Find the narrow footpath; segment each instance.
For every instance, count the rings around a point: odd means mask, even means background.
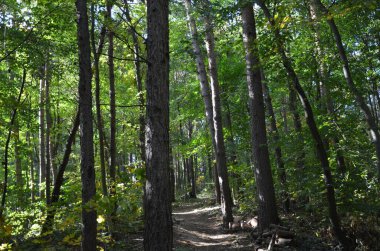
[[[232,231],[222,229],[222,222],[219,213],[221,207],[210,204],[208,200],[199,199],[194,201],[181,203],[180,207],[173,207],[173,214],[174,246],[174,250],[182,251],[191,250],[253,250],[253,245],[250,241],[249,233],[241,231],[237,232],[230,232]]]

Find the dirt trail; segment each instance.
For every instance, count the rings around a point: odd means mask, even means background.
[[[220,208],[215,206],[211,206],[206,200],[198,200],[194,202],[181,204],[181,206],[173,209],[174,231],[174,244],[175,250],[179,250],[183,251],[188,250],[253,250],[253,246],[250,241],[249,233],[245,232],[240,232],[232,233],[229,231],[222,229],[220,216],[218,215]]]

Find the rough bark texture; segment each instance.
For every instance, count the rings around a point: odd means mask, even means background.
[[[305,113],[306,121],[316,145],[317,154],[320,161],[324,176],[326,192],[330,222],[331,222],[333,230],[339,242],[343,245],[344,249],[350,250],[350,244],[341,227],[339,215],[338,216],[335,196],[334,183],[329,164],[328,156],[321,137],[317,126],[315,122],[313,111],[309,101],[301,85],[300,85],[298,77],[292,65],[290,58],[286,55],[283,42],[280,36],[278,28],[275,28],[275,24],[269,11],[265,4],[260,0],[256,0],[256,1],[264,12],[271,25],[274,30],[275,35],[276,45],[281,57],[283,65],[292,81],[293,85],[297,92]]]
[[[172,250],[173,246],[173,235],[171,197],[170,198],[169,155],[169,29],[168,25],[169,4],[169,0],[147,0],[147,32],[148,36],[147,43],[147,56],[148,60],[147,81],[146,87],[147,89],[146,135],[146,179],[144,199],[144,250]]]
[[[222,121],[222,117],[220,96],[215,49],[215,41],[213,31],[213,26],[210,13],[212,11],[206,9],[204,16],[204,20],[206,32],[206,36],[205,40],[208,59],[208,63],[210,75],[210,79],[211,95],[213,111],[213,121],[215,132],[216,160],[221,193],[221,206],[224,226],[227,227],[229,222],[233,222],[232,208],[233,204],[230,186],[229,187],[227,164]],[[202,0],[205,7],[211,6],[211,3],[207,0]]]
[[[349,63],[339,30],[335,23],[334,19],[327,9],[320,0],[311,0],[311,4],[317,12],[319,12],[325,17],[328,24],[333,34],[339,54],[341,60],[343,64],[343,73],[348,87],[350,91],[354,96],[357,103],[364,114],[366,121],[368,125],[373,142],[375,146],[376,153],[377,159],[378,179],[380,183],[380,136],[379,129],[376,123],[376,120],[373,115],[365,100],[360,93],[355,84],[352,77]]]
[[[107,16],[109,24],[107,31],[108,35],[108,56],[109,78],[109,87],[110,109],[110,153],[109,151],[110,157],[110,164],[109,169],[111,186],[110,184],[110,194],[115,194],[116,164],[116,114],[115,91],[115,85],[114,62],[114,32],[112,29],[112,5],[111,1],[107,1]]]
[[[96,112],[97,128],[99,136],[99,151],[101,174],[102,192],[105,197],[108,193],[107,188],[106,176],[105,157],[105,142],[104,144],[105,138],[103,128],[103,124],[101,111],[100,104],[100,82],[99,65],[99,61],[103,48],[106,31],[105,25],[101,28],[99,40],[98,47],[96,47],[95,40],[95,21],[94,4],[92,4],[91,9],[91,17],[92,21],[91,32],[91,39],[92,51],[94,59],[95,86],[95,94]]]
[[[93,127],[91,81],[91,58],[88,23],[86,0],[76,0],[77,18],[77,34],[79,53],[79,100],[80,122],[80,134],[81,142],[80,146],[81,152],[81,168],[82,190],[82,220],[83,224],[82,235],[82,250],[96,250],[96,243],[97,223],[96,219],[97,215],[96,211],[89,202],[94,198],[96,191],[95,181],[94,158],[93,133]]]
[[[278,224],[279,220],[277,210],[273,181],[270,163],[266,132],[264,103],[263,98],[260,64],[256,42],[256,32],[253,8],[251,4],[247,4],[242,10],[243,32],[243,36],[246,58],[246,69],[249,100],[249,105],[251,124],[251,136],[253,167],[255,174],[257,189],[257,198],[259,207],[259,227],[261,231],[269,227],[270,224]]]

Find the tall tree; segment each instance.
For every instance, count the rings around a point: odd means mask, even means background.
[[[293,86],[297,92],[305,113],[306,121],[312,136],[315,142],[319,160],[320,161],[324,176],[329,213],[329,217],[335,234],[339,242],[343,245],[344,249],[351,250],[351,245],[349,240],[345,235],[344,231],[342,230],[339,216],[337,210],[333,177],[331,171],[327,153],[321,136],[314,118],[312,107],[306,94],[299,81],[299,79],[294,69],[291,61],[287,54],[285,53],[284,42],[280,34],[278,27],[265,3],[261,0],[254,0],[260,6],[269,22],[274,32],[275,37],[276,47],[281,57],[282,63],[288,75],[292,82]]]
[[[107,0],[107,17],[108,27],[107,31],[108,35],[108,56],[109,78],[109,87],[110,109],[110,147],[109,151],[110,157],[110,164],[109,169],[111,186],[110,187],[110,193],[115,195],[115,191],[116,159],[116,112],[115,89],[115,83],[114,60],[114,34],[112,22],[112,1]]]
[[[248,3],[242,8],[243,36],[246,58],[246,69],[249,101],[249,105],[251,124],[251,137],[253,164],[257,187],[257,197],[259,212],[259,227],[261,231],[269,227],[270,224],[277,224],[279,220],[276,203],[272,174],[271,170],[267,140],[265,120],[265,113],[262,86],[260,63],[257,46],[255,20],[252,3]]]
[[[340,33],[338,28],[333,17],[327,8],[323,4],[320,0],[310,0],[312,8],[316,10],[317,16],[323,16],[328,24],[330,28],[332,33],[339,53],[340,59],[343,65],[343,73],[348,87],[350,91],[354,96],[357,103],[364,114],[366,121],[368,125],[373,142],[375,146],[377,160],[378,178],[379,183],[380,181],[380,136],[379,129],[376,122],[374,115],[359,91],[354,82],[351,71],[350,66]]]
[[[40,85],[39,89],[40,97],[39,103],[40,101],[39,108],[39,194],[41,198],[45,198],[45,191],[47,191],[42,188],[43,186],[41,185],[45,182],[46,176],[46,157],[45,150],[46,152],[45,143],[46,143],[45,138],[45,93],[46,77],[45,66],[43,66],[40,70]]]
[[[51,140],[50,140],[52,121],[50,111],[50,82],[49,75],[48,71],[51,70],[48,68],[48,64],[46,61],[45,68],[45,104],[46,126],[45,140],[46,166],[46,183],[45,181],[46,187],[46,204],[49,205],[51,204],[51,198],[50,194],[51,188],[50,190],[51,181],[52,161],[52,157],[51,152],[52,154]]]
[[[139,136],[141,156],[141,160],[145,163],[145,100],[143,88],[143,81],[141,71],[141,60],[139,40],[137,35],[136,28],[132,26],[132,20],[129,9],[128,1],[124,0],[126,18],[129,23],[130,27],[130,32],[132,37],[133,45],[134,60],[135,72],[135,78],[137,86],[138,95],[139,113],[140,111],[139,118]]]
[[[147,92],[146,127],[146,179],[144,199],[144,250],[172,250],[173,246],[173,235],[171,197],[170,191],[169,128],[169,22],[168,18],[169,14],[169,0],[148,0],[147,3],[147,57],[148,61],[147,80],[146,86]]]
[[[12,109],[11,118],[9,125],[7,137],[5,145],[4,154],[4,159],[2,163],[4,166],[4,180],[2,186],[2,197],[0,207],[0,222],[4,222],[3,215],[5,208],[6,202],[6,198],[8,186],[8,171],[9,173],[8,166],[9,145],[11,139],[12,131],[16,118],[18,105],[20,105],[21,97],[23,93],[26,80],[26,71],[24,67],[23,73],[22,82],[18,97],[16,102],[17,106]]]
[[[263,87],[264,101],[269,116],[270,122],[270,132],[272,133],[273,141],[275,148],[275,159],[278,171],[278,175],[281,186],[281,198],[283,203],[283,207],[286,213],[289,211],[290,204],[290,200],[288,191],[287,186],[287,178],[285,168],[285,164],[283,158],[282,150],[280,144],[280,137],[279,132],[277,127],[277,123],[271,97],[269,88],[267,83],[265,79],[265,75],[262,68],[261,71],[261,78]]]
[[[203,0],[203,4],[205,8],[204,16],[205,32],[205,40],[208,59],[208,65],[210,76],[211,97],[213,110],[213,121],[215,133],[215,146],[216,160],[221,193],[221,206],[223,217],[223,221],[225,228],[228,224],[228,223],[233,221],[232,209],[233,203],[228,177],[227,162],[224,139],[222,120],[222,113],[220,97],[220,91],[217,68],[217,64],[215,52],[215,41],[211,13],[210,4],[209,0]]]
[[[95,96],[96,114],[97,128],[99,136],[99,151],[101,174],[102,192],[105,197],[108,193],[107,188],[106,176],[105,157],[105,137],[104,133],[102,117],[100,103],[100,83],[99,62],[100,56],[103,49],[106,31],[106,27],[102,26],[100,33],[99,39],[98,46],[96,46],[95,37],[95,7],[93,3],[91,6],[91,44],[94,61],[95,85]]]
[[[82,220],[83,224],[82,235],[82,250],[96,250],[96,243],[97,223],[96,219],[97,215],[96,211],[91,202],[94,198],[96,191],[95,180],[94,157],[92,113],[92,104],[91,81],[92,76],[91,65],[91,57],[88,22],[87,9],[87,0],[76,0],[77,20],[77,35],[79,54],[79,100],[80,122],[80,134],[81,142],[80,146],[81,152],[81,168],[82,190]]]

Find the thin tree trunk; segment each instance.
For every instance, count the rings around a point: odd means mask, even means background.
[[[48,71],[49,71],[47,63],[45,65],[45,103],[46,125],[45,142],[46,164],[46,172],[45,170],[46,178],[46,203],[48,207],[50,206],[51,202],[50,192],[51,178],[52,162],[51,157],[51,148],[50,131],[52,123],[51,119],[50,108],[50,84],[48,76]]]
[[[212,25],[213,26],[210,14],[210,10],[206,10],[204,16],[206,35],[205,40],[209,66],[210,77],[211,95],[213,111],[213,122],[215,131],[216,155],[216,160],[218,171],[218,176],[221,192],[221,206],[223,217],[223,222],[225,227],[228,227],[228,223],[233,221],[232,209],[233,203],[228,178],[227,164],[224,140],[222,121],[221,107],[219,86],[217,70],[217,65],[215,51],[215,42]],[[204,6],[211,6],[210,2],[207,0],[203,1]]]
[[[377,161],[378,176],[378,180],[380,183],[380,136],[379,129],[377,126],[376,121],[367,104],[365,100],[361,95],[354,82],[352,77],[348,59],[346,53],[341,37],[339,30],[335,23],[333,16],[329,13],[328,9],[324,6],[320,0],[311,0],[311,4],[317,12],[316,13],[320,12],[326,19],[326,21],[330,27],[334,37],[339,54],[341,60],[343,64],[343,71],[346,82],[348,87],[350,91],[354,96],[357,103],[364,114],[366,120],[368,125],[373,142],[375,146]]]
[[[105,134],[104,136],[102,117],[100,103],[100,82],[99,65],[99,61],[101,53],[103,49],[106,30],[105,25],[101,28],[99,41],[97,49],[95,42],[95,16],[94,3],[91,6],[91,18],[92,22],[91,31],[91,37],[92,51],[94,59],[95,86],[95,92],[96,114],[97,128],[99,135],[99,154],[100,160],[101,176],[102,192],[105,197],[108,193],[107,188],[106,176],[105,157]]]
[[[279,220],[276,203],[273,181],[270,163],[266,132],[265,115],[260,64],[257,46],[255,20],[252,4],[247,4],[242,10],[243,32],[243,36],[246,58],[246,69],[249,100],[249,105],[251,124],[251,138],[253,163],[253,167],[255,174],[257,189],[257,198],[259,210],[259,228],[261,232],[271,224],[277,224]]]
[[[285,169],[285,165],[282,156],[282,150],[280,146],[280,138],[279,134],[275,115],[270,94],[269,88],[265,80],[263,70],[261,70],[264,99],[266,106],[270,119],[270,130],[273,135],[273,142],[275,146],[275,158],[277,166],[279,179],[281,186],[281,194],[283,205],[285,212],[289,212],[290,206],[290,200],[288,191],[287,186],[287,178]]]
[[[76,0],[77,18],[77,34],[79,54],[79,100],[80,122],[81,133],[80,137],[81,161],[82,198],[82,220],[83,224],[82,233],[82,250],[96,250],[97,220],[96,222],[97,214],[96,209],[89,202],[94,198],[96,191],[95,180],[94,157],[93,132],[92,100],[91,85],[91,56],[89,34],[87,10],[87,5],[86,0]]]
[[[30,183],[28,184],[30,187],[30,192],[31,190],[30,196],[31,202],[34,203],[35,199],[35,194],[34,181],[35,177],[34,170],[34,163],[33,146],[31,142],[30,136],[30,132],[29,131],[26,133],[26,137],[29,150],[29,159],[30,177]]]
[[[45,198],[45,191],[42,187],[42,184],[45,182],[46,178],[46,168],[45,137],[45,96],[46,74],[45,69],[46,68],[42,67],[40,73],[40,88],[39,93],[40,91],[39,118],[39,172],[39,194],[41,198]]]
[[[110,109],[110,164],[109,168],[110,178],[110,194],[114,194],[116,193],[115,189],[116,175],[115,169],[116,171],[116,114],[115,91],[115,85],[114,62],[114,41],[113,36],[114,38],[114,32],[112,29],[112,4],[110,0],[107,0],[107,17],[109,24],[107,31],[108,35],[108,56],[109,78],[109,87]]]
[[[24,193],[23,188],[23,182],[22,167],[20,151],[20,143],[19,126],[16,119],[14,129],[14,152],[16,177],[17,195],[18,201],[22,206]]]
[[[314,37],[315,41],[315,47],[316,57],[318,68],[317,74],[319,75],[319,83],[321,91],[322,106],[326,109],[322,109],[333,118],[335,117],[334,106],[333,102],[331,98],[330,90],[325,81],[326,81],[328,77],[327,75],[326,66],[324,62],[320,36],[320,31],[316,23],[317,19],[316,11],[314,5],[310,5],[310,18],[312,22],[312,28],[315,35]],[[336,136],[332,136],[332,140],[333,146],[336,150],[336,158],[340,174],[344,174],[347,168],[346,169],[345,159],[342,152],[339,148],[339,140]],[[328,142],[326,142],[327,147],[328,149]]]
[[[196,58],[197,71],[201,89],[201,93],[204,103],[207,122],[209,127],[212,144],[215,155],[216,157],[216,150],[215,131],[213,117],[214,117],[213,112],[213,106],[211,97],[211,93],[209,83],[207,77],[206,69],[200,47],[198,41],[198,34],[195,20],[192,16],[191,0],[185,0],[184,2],[186,10],[189,29],[191,34],[193,50]],[[214,189],[220,189],[218,184]],[[215,193],[220,196],[220,191]],[[215,176],[215,181],[219,182],[217,178]],[[218,171],[214,173],[218,176]],[[217,195],[217,201],[218,203],[219,199]]]
[[[188,159],[188,167],[189,181],[191,186],[190,197],[191,198],[196,198],[196,186],[194,170],[194,157],[192,154]],[[188,135],[189,141],[190,143],[192,139],[193,129],[193,125],[191,121],[189,121],[188,126]]]
[[[173,238],[172,211],[170,193],[170,182],[169,171],[170,167],[169,152],[169,19],[169,1],[165,0],[147,0],[147,55],[148,63],[146,87],[147,91],[146,124],[146,181],[144,193],[144,250],[148,251],[163,250],[172,250],[173,246]]]
[[[61,188],[63,184],[64,179],[64,173],[69,161],[72,150],[72,146],[77,132],[79,127],[80,119],[79,115],[79,111],[78,111],[75,118],[74,123],[66,143],[66,146],[63,158],[58,170],[54,185],[53,190],[51,197],[51,204],[57,203],[59,200]],[[42,230],[42,234],[47,232],[47,231],[51,230],[55,215],[56,211],[56,207],[52,207],[51,209],[47,211],[47,216],[43,225]]]
[[[145,163],[145,101],[143,89],[143,84],[141,72],[140,55],[140,48],[138,38],[135,29],[131,29],[130,33],[131,33],[133,43],[134,53],[135,78],[136,80],[138,94],[139,114],[139,138],[140,142],[141,160]],[[128,1],[124,0],[126,17],[127,21],[132,24],[132,21],[129,10]]]
[[[2,196],[0,208],[0,221],[4,222],[4,215],[3,214],[5,210],[6,200],[7,191],[8,185],[8,162],[9,146],[11,138],[12,131],[15,121],[17,113],[17,105],[12,111],[11,119],[9,125],[8,133],[5,146],[4,153],[4,158],[3,162],[4,168],[4,178],[2,192]],[[16,104],[20,104],[21,97],[23,92],[26,80],[26,71],[27,70],[23,69],[23,73],[22,82]]]
[[[260,0],[255,0],[264,12],[271,25],[274,30],[275,35],[276,45],[281,57],[283,65],[292,81],[304,109],[306,120],[312,136],[315,142],[318,155],[324,175],[326,192],[329,212],[329,217],[335,234],[338,240],[342,244],[345,249],[351,249],[348,238],[345,235],[341,227],[339,216],[337,210],[333,178],[331,174],[327,153],[324,147],[323,141],[321,137],[317,126],[315,122],[314,115],[309,101],[301,85],[300,85],[298,77],[291,63],[291,61],[286,54],[284,49],[284,45],[278,29],[275,25],[274,20],[265,4]]]

